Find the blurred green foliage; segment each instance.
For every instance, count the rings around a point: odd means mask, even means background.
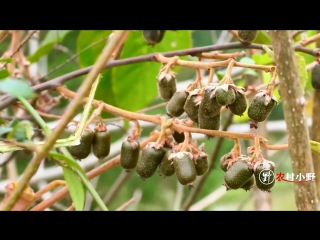
[[[103,77],[98,87],[95,98],[117,107],[130,111],[136,111],[162,102],[158,97],[156,82],[156,77],[161,65],[158,63],[147,62],[123,66],[103,71]],[[64,31],[41,31],[40,36],[41,48],[28,58],[32,62],[36,62],[47,54],[47,67],[49,72],[67,61],[78,52],[79,55],[61,68],[51,74],[47,79],[51,79],[94,64],[106,43],[100,39],[107,38],[111,32],[110,30],[70,30]],[[175,175],[165,178],[156,174],[150,179],[142,180],[133,170],[129,177],[108,207],[112,211],[131,198],[136,190],[140,190],[142,194],[141,200],[136,204],[131,205],[127,210],[172,210],[175,201],[177,190],[177,181]],[[171,51],[215,44],[223,31],[219,30],[167,31],[163,41],[153,47],[146,44],[141,35],[141,31],[137,30],[130,33],[122,51],[121,58],[133,57],[150,53]],[[227,192],[219,199],[203,210],[254,210],[254,201],[251,193],[243,190]],[[277,182],[271,193],[273,210],[296,210],[292,183]],[[199,201],[222,186],[224,173],[220,168],[216,167],[211,171],[195,201]],[[98,183],[96,189],[102,198],[110,189],[122,171],[121,166],[115,166],[99,176]],[[291,173],[291,165],[287,150],[269,153],[268,159],[276,163],[276,172]],[[194,69],[176,67],[174,71],[178,73],[177,81],[181,82],[196,78]],[[26,151],[21,151],[16,154],[18,174],[22,174],[27,164],[26,158],[30,158],[31,154]],[[254,53],[251,58],[247,57],[242,60],[259,64],[272,64],[270,57],[266,54]],[[225,139],[215,161],[219,160],[221,156],[230,151],[233,146],[233,141]],[[86,76],[81,76],[67,82],[66,86],[71,90],[76,91]],[[216,144],[217,138],[209,140],[203,138],[199,142],[205,142],[205,150],[210,157]],[[268,120],[284,120],[281,103],[271,113]],[[270,38],[265,31],[260,31],[254,43],[265,44],[271,44]],[[272,145],[284,137],[286,133],[274,133],[270,132],[266,137]],[[50,113],[57,114],[62,114],[70,100],[62,99],[61,103]],[[112,135],[112,143],[125,138],[123,131],[119,130]],[[10,38],[6,38],[0,45],[1,54],[7,51],[10,44]],[[166,114],[165,106],[157,109],[146,112],[146,114]],[[305,60],[306,65],[313,62],[314,58],[308,54],[299,53]],[[184,201],[189,193],[193,191],[184,186],[182,201]],[[146,137],[154,128],[147,128],[142,130],[142,137]],[[305,87],[307,92],[312,90],[310,82],[310,72]],[[268,83],[271,74],[263,73],[263,81]],[[243,153],[249,145],[248,141],[242,141]],[[6,168],[3,168],[1,179],[5,179],[7,175]],[[108,113],[103,113],[102,117],[106,119],[114,116]],[[70,198],[60,202],[66,205],[70,205]],[[54,166],[52,162],[46,161],[46,166]],[[89,46],[97,41],[101,42],[85,50]],[[314,31],[307,31],[307,35],[313,35]],[[236,84],[244,84],[243,78]],[[279,98],[277,87],[274,94]],[[26,46],[25,53],[28,57],[28,47]],[[94,202],[90,209],[97,208]],[[226,52],[234,52],[240,50],[234,49]],[[249,71],[244,74],[256,74]],[[246,118],[241,121],[247,124]],[[187,55],[180,59],[188,59]],[[54,121],[49,119],[45,121]]]

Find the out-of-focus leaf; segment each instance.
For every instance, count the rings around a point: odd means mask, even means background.
[[[13,62],[12,61],[12,58],[0,58],[0,62],[9,63]]]
[[[16,133],[23,132],[24,132],[24,134],[28,140],[31,140],[33,133],[33,129],[32,124],[31,122],[27,120],[23,120],[23,121],[18,122],[13,128],[11,132],[7,135],[7,139],[10,140],[14,138],[15,138]]]
[[[68,33],[69,33],[73,30],[52,30],[47,33],[47,34],[41,45],[37,50],[37,51],[28,57],[28,61],[29,61],[32,63],[39,61],[41,57],[45,56],[53,48],[55,44],[62,42],[62,41]]]
[[[270,65],[273,61],[267,53],[263,53],[265,54],[254,54],[253,53],[252,58],[256,64],[263,65]]]
[[[4,79],[10,76],[10,75],[9,71],[8,71],[4,69],[0,70],[0,80],[3,79]]]
[[[5,126],[1,126],[0,129],[0,136],[1,136],[12,131],[14,129],[11,127]]]
[[[7,124],[7,121],[5,119],[1,118],[0,119],[0,126]]]
[[[0,81],[0,92],[7,93],[14,96],[14,97],[18,97],[18,96],[26,98],[30,98],[34,96],[34,92],[26,81],[21,80],[12,78],[7,78],[7,79]]]
[[[78,211],[82,211],[84,207],[85,202],[85,198],[86,192],[84,187],[78,176],[74,171],[67,167],[63,167],[63,171],[64,177],[67,183],[68,189],[71,197],[74,204],[75,209]]]
[[[122,66],[112,69],[112,87],[115,94],[115,100],[118,107],[131,111],[139,110],[143,108],[158,96],[156,80],[161,64],[152,62],[144,62],[146,63],[129,64],[131,65]],[[143,38],[141,31],[131,32],[129,35],[124,45],[122,53],[122,58],[126,58],[153,53],[158,53],[190,48],[192,46],[191,35],[191,31],[186,30],[178,31],[166,31],[165,35],[162,41],[154,46],[148,45]],[[176,67],[173,71],[177,72],[180,68]],[[185,57],[179,59],[185,59]]]
[[[263,44],[270,45],[272,43],[269,35],[266,31],[262,30],[259,30],[256,38],[253,42],[254,43],[259,44]]]

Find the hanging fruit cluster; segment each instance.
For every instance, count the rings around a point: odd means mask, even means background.
[[[224,185],[227,191],[230,190],[244,189],[246,191],[250,190],[256,183],[257,188],[265,192],[270,192],[275,183],[275,164],[271,161],[264,159],[264,158],[261,152],[259,143],[260,141],[258,135],[255,140],[255,144],[254,148],[250,148],[249,153],[252,153],[252,158],[241,154],[239,141],[237,139],[233,149],[228,153],[222,156],[220,160],[220,168],[225,172],[224,179]]]
[[[110,152],[111,141],[111,137],[110,133],[104,124],[100,123],[99,123],[93,131],[88,127],[85,128],[81,135],[80,140],[80,144],[73,146],[69,147],[69,151],[70,153],[75,159],[80,160],[87,158],[91,152],[92,149],[92,151],[95,157],[96,157],[100,160],[102,160],[108,156]]]
[[[160,134],[156,142],[149,142],[144,148],[140,149],[140,145],[138,141],[140,134],[139,122],[135,121],[135,127],[129,137],[123,142],[120,155],[120,164],[123,169],[128,172],[135,169],[137,174],[143,179],[151,178],[157,171],[162,177],[168,177],[176,175],[178,181],[183,185],[191,187],[197,176],[200,176],[204,174],[209,170],[207,155],[203,150],[204,144],[198,146],[196,141],[192,141],[190,133],[185,133],[182,140],[181,135],[175,140],[173,131],[166,129],[172,124],[171,120],[167,121],[162,116],[162,126]]]

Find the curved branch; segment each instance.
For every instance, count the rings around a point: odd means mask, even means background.
[[[234,42],[232,43],[220,44],[193,48],[181,50],[162,53],[160,54],[166,57],[181,56],[191,55],[192,56],[196,56],[204,52],[216,51],[220,50],[241,49],[257,49],[264,50],[262,44],[254,44],[246,45],[239,42]],[[32,87],[35,92],[39,92],[50,89],[53,89],[62,84],[68,81],[78,77],[89,73],[92,68],[92,66],[84,68],[69,73],[53,79],[43,83],[38,84]],[[145,62],[156,61],[155,54],[148,54],[145,55],[118,60],[111,60],[106,64],[105,69],[131,64]],[[6,94],[0,97],[0,111],[4,109],[13,103],[17,101],[17,99]],[[302,52],[311,55],[316,56],[320,56],[320,49],[308,49],[304,47],[299,44],[294,46],[295,51]],[[271,46],[267,46],[272,50],[274,48]],[[38,78],[35,82],[39,81],[42,78]]]

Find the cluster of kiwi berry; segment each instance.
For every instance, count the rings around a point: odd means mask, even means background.
[[[205,174],[208,170],[208,161],[207,159],[208,155],[203,150],[204,144],[198,146],[196,141],[191,141],[190,137],[186,147],[182,149],[184,142],[184,135],[171,133],[165,136],[165,138],[160,141],[153,142],[149,142],[144,148],[140,149],[140,144],[138,140],[139,136],[139,130],[135,129],[132,132],[122,144],[120,156],[120,164],[123,169],[128,172],[135,169],[138,175],[143,179],[151,178],[158,170],[159,174],[164,177],[168,177],[176,175],[178,181],[183,185],[187,185],[191,187],[197,176]]]
[[[75,159],[80,160],[87,158],[91,152],[91,148],[92,149],[94,156],[101,160],[105,158],[109,155],[110,151],[111,141],[111,136],[105,125],[99,124],[96,127],[93,132],[89,127],[85,128],[81,135],[80,142],[80,144],[73,146],[69,147],[69,151],[70,153]]]
[[[231,152],[222,156],[220,160],[220,168],[225,172],[224,179],[224,186],[226,187],[227,191],[230,190],[244,189],[246,191],[250,190],[255,183],[258,189],[265,192],[270,192],[275,183],[275,178],[274,174],[275,166],[274,162],[265,159],[261,156],[260,158],[256,160],[244,155],[234,157],[234,154]]]

